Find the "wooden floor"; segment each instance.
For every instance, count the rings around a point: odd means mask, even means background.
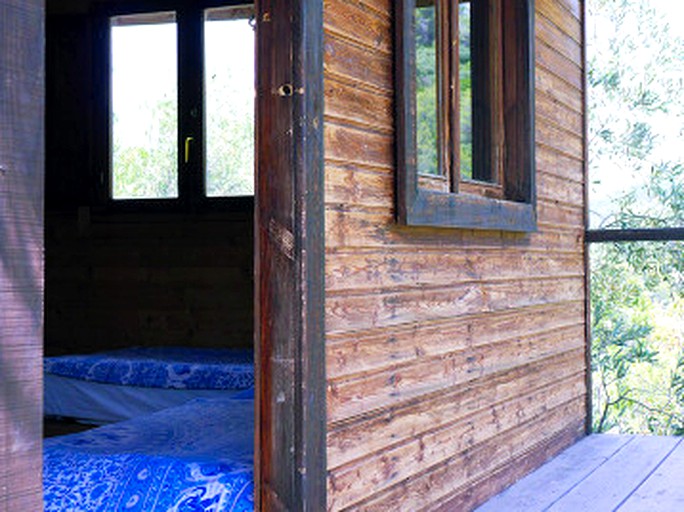
[[[614,511],[627,512],[673,512],[684,511],[684,438],[674,437],[593,435],[586,438],[564,452],[541,468],[480,507],[476,512],[528,512],[547,511],[592,512]]]

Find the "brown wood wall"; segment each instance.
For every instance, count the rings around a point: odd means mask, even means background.
[[[202,347],[251,347],[253,343],[253,225],[252,212],[187,216],[168,214],[102,214],[88,218],[73,211],[66,213],[50,213],[46,220],[46,301],[45,350],[48,355],[88,352],[131,345],[178,345]]]
[[[325,4],[326,295],[328,443],[328,510],[469,510],[581,436],[586,415],[583,241],[583,93],[580,0],[536,0],[536,128],[539,232],[529,235],[471,231],[401,228],[394,223],[393,105],[391,11],[390,0],[329,0]]]
[[[42,511],[41,441],[42,391],[43,196],[43,103],[44,73],[42,51],[44,42],[42,2],[38,0],[0,0],[0,511]]]

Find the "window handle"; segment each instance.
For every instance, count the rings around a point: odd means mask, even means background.
[[[194,140],[194,138],[192,137],[187,137],[185,138],[184,151],[184,163],[188,163],[189,162],[190,154],[190,148],[191,144]]]

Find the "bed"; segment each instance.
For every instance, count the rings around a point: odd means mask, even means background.
[[[220,399],[196,399],[184,405],[80,433],[45,440],[43,466],[45,511],[142,511],[146,512],[177,511],[237,512],[252,511],[254,507],[253,492],[253,400],[246,391],[237,397]]]
[[[203,349],[179,347],[134,347],[120,350],[91,354],[48,357],[44,359],[44,412],[46,416],[69,418],[88,423],[101,424],[121,421],[182,404],[195,398],[224,398],[254,386],[254,366],[252,349]]]

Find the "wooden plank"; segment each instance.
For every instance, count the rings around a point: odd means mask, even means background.
[[[340,76],[348,80],[357,81],[365,87],[372,87],[392,93],[393,89],[392,57],[373,50],[367,47],[354,44],[348,40],[339,38],[333,33],[327,32],[325,36],[325,70],[326,76]]]
[[[388,327],[413,322],[420,322],[429,311],[429,318],[437,319],[486,312],[502,311],[551,303],[569,301],[581,296],[583,285],[582,276],[555,279],[551,277],[524,281],[484,282],[473,281],[456,285],[450,288],[427,288],[398,292],[386,291],[370,294],[335,296],[326,298],[327,328],[330,333],[341,331],[383,326]]]
[[[542,92],[562,104],[566,106],[578,114],[583,113],[583,105],[581,92],[571,85],[560,78],[551,70],[546,69],[543,65],[537,65],[535,77],[536,91]]]
[[[374,453],[379,454],[393,446],[408,442],[428,432],[445,427],[455,422],[485,414],[493,407],[506,407],[525,394],[534,392],[540,394],[542,402],[546,402],[553,393],[561,394],[566,391],[573,396],[581,395],[583,365],[577,361],[578,353],[570,353],[531,363],[523,368],[519,367],[469,382],[465,385],[440,392],[418,396],[398,402],[390,407],[330,425],[328,437],[330,469],[364,459]]]
[[[574,512],[580,510],[615,510],[630,493],[649,476],[652,471],[666,458],[669,453],[681,440],[676,438],[653,436],[639,436],[627,444],[612,457],[593,472],[591,478],[582,481],[545,510],[561,512]]]
[[[580,0],[558,0],[559,4],[561,5],[568,11],[578,20],[580,20],[582,15],[582,5]]]
[[[581,182],[579,183],[563,178],[551,173],[543,172],[538,171],[538,192],[540,201],[552,201],[567,206],[581,207],[583,203],[583,187]]]
[[[571,352],[575,353],[584,347],[581,326],[559,336],[550,335],[535,337],[529,336],[523,340],[515,340],[474,350],[467,350],[434,359],[420,360],[414,364],[368,375],[356,380],[331,383],[328,395],[328,409],[329,421],[337,421],[374,410],[387,408],[396,403],[430,393],[445,392],[459,385],[466,385],[476,379],[487,378],[522,365],[521,358],[525,356],[525,365],[551,358],[556,355]]]
[[[415,249],[424,246],[440,247],[444,250],[455,250],[466,245],[473,248],[484,247],[499,247],[532,246],[549,250],[577,250],[583,239],[584,227],[554,229],[550,226],[540,221],[540,232],[527,236],[507,235],[496,232],[490,233],[473,230],[458,230],[454,231],[413,228],[410,232],[397,226],[393,220],[392,213],[358,212],[348,213],[326,210],[326,250],[353,247],[359,248],[396,247],[411,247]]]
[[[577,424],[571,424],[554,435],[544,439],[526,452],[516,457],[514,464],[505,465],[495,469],[492,473],[477,481],[470,483],[467,487],[457,491],[451,495],[444,497],[441,501],[428,509],[432,512],[450,512],[454,510],[472,510],[491,496],[496,494],[535,469],[543,462],[551,459],[565,448],[571,445],[581,437],[583,433]]]
[[[0,510],[42,510],[41,454],[42,450],[42,310],[43,296],[44,110],[44,21],[43,2],[36,0],[0,0],[0,142],[0,280],[0,428]]]
[[[537,12],[535,27],[537,39],[543,42],[572,61],[579,65],[582,63],[582,51],[580,43],[569,36],[560,29],[541,13]]]
[[[537,134],[536,139],[538,144],[543,144],[569,156],[574,157],[579,159],[583,158],[583,139],[581,134],[577,134],[554,124],[545,118],[539,117],[537,120]]]
[[[583,274],[582,258],[575,255],[563,254],[544,254],[540,252],[514,249],[493,250],[481,251],[465,250],[459,253],[446,253],[435,251],[427,251],[420,253],[395,252],[391,255],[383,252],[367,253],[362,256],[348,252],[327,256],[326,277],[328,285],[328,296],[334,296],[344,291],[367,291],[396,290],[432,286],[449,287],[476,280],[484,282],[541,277],[545,276],[572,277]]]
[[[391,328],[372,329],[329,334],[327,340],[327,366],[329,379],[347,377],[409,362],[415,362],[421,357],[434,357],[472,346],[496,343],[507,338],[523,337],[527,334],[537,334],[577,324],[582,313],[581,300],[567,303],[546,305],[539,307],[521,309],[495,315],[481,313],[476,315],[438,321],[432,320],[406,326]]]
[[[561,30],[567,34],[579,44],[582,44],[581,24],[578,18],[570,15],[569,11],[563,7],[560,0],[536,0],[536,11],[544,16],[557,26]],[[578,0],[567,0],[576,3]],[[579,9],[579,5],[576,7]]]
[[[393,209],[393,194],[394,178],[388,168],[356,163],[344,163],[328,159],[326,166],[326,201],[330,208],[341,209],[345,207],[360,206],[389,210]],[[538,198],[558,201],[565,204],[581,206],[583,198],[583,187],[581,181],[572,181],[573,175],[558,176],[563,170],[560,158],[555,159],[552,173],[539,164],[546,156],[537,156],[537,172]],[[550,119],[555,123],[564,123],[562,116],[577,116],[565,109],[560,113],[552,106],[548,113],[555,118]],[[576,119],[567,122],[568,126],[581,121]],[[575,166],[582,167],[579,161]],[[545,153],[549,151],[539,151]]]
[[[327,120],[325,127],[325,136],[326,158],[347,162],[349,164],[358,163],[362,165],[379,166],[390,166],[393,160],[392,154],[393,148],[393,138],[389,135],[347,126],[335,124]]]
[[[591,476],[594,471],[608,460],[634,438],[630,436],[604,435],[592,435],[584,439],[560,454],[552,460],[479,508],[475,512],[495,512],[503,510],[511,512],[528,512],[545,510],[560,498],[563,494]]]
[[[684,488],[682,484],[684,477],[684,445],[680,439],[676,447],[654,472],[642,483],[620,508],[620,512],[636,512],[662,510],[684,510]]]
[[[539,40],[535,48],[536,52],[536,64],[545,68],[553,71],[555,75],[574,87],[577,91],[581,93],[583,84],[580,63],[569,59],[554,48],[549,46],[543,41]]]
[[[257,509],[264,510],[322,511],[326,506],[324,301],[323,180],[323,2],[312,0],[281,1],[266,0],[257,3],[257,133],[256,281],[259,291],[256,295],[257,396],[255,476]]]
[[[556,125],[561,127],[570,132],[578,135],[583,136],[583,116],[575,111],[562,104],[556,99],[542,91],[538,90],[536,97],[537,115]]]
[[[437,429],[417,434],[403,444],[399,443],[385,449],[381,452],[365,457],[360,461],[332,470],[330,478],[333,489],[331,499],[336,501],[338,493],[342,492],[347,498],[355,496],[363,497],[363,493],[372,482],[374,491],[422,473],[450,458],[455,453],[461,453],[506,433],[524,424],[539,421],[550,411],[557,409],[580,396],[576,391],[584,385],[580,377],[575,388],[565,385],[556,393],[552,388],[521,395],[507,403],[496,403],[479,411]]]
[[[391,96],[362,88],[331,77],[325,81],[326,117],[339,123],[354,125],[386,133],[391,135],[392,129],[386,123],[386,119],[392,116],[394,106]]]
[[[495,437],[461,452],[455,452],[453,456],[439,465],[431,468],[422,473],[400,481],[376,494],[369,493],[370,497],[362,502],[353,504],[357,509],[372,512],[383,512],[387,510],[387,504],[392,504],[392,510],[411,512],[418,510],[430,509],[431,504],[439,503],[443,499],[450,499],[459,494],[466,494],[473,485],[510,466],[515,465],[517,460],[533,453],[538,465],[544,461],[545,451],[540,449],[548,438],[552,438],[566,430],[573,431],[576,438],[583,429],[582,414],[583,405],[577,400],[550,411],[544,417],[507,431],[504,435],[507,442],[501,443],[501,437]],[[334,503],[335,494],[331,491],[330,503]],[[468,510],[462,508],[454,507],[450,510]]]
[[[344,38],[366,46],[371,50],[382,51],[389,55],[391,51],[391,26],[387,17],[379,14],[377,10],[372,10],[366,5],[357,1],[349,0],[342,0],[330,4],[324,12],[324,27],[327,33],[333,34],[337,37]]]
[[[569,181],[575,184],[583,184],[583,171],[584,159],[566,155],[552,148],[542,145],[537,145],[537,164],[538,172],[544,172],[555,176],[563,180]]]

